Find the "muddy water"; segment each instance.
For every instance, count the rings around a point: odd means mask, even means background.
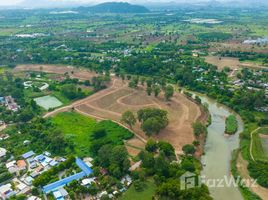
[[[205,96],[201,96],[199,95],[203,103],[207,103],[209,107],[208,108],[212,118],[211,124],[208,128],[208,133],[206,143],[204,148],[205,154],[202,158],[203,167],[202,176],[204,176],[207,184],[212,197],[216,200],[241,200],[243,199],[240,193],[238,188],[232,184],[232,186],[227,186],[231,178],[231,174],[230,170],[231,164],[231,155],[233,150],[239,148],[239,134],[243,129],[243,123],[240,117],[236,115],[238,120],[239,128],[236,134],[231,136],[224,136],[225,126],[225,118],[231,114],[234,114],[230,109]],[[218,179],[223,179],[223,186]],[[216,183],[218,186],[214,187]]]

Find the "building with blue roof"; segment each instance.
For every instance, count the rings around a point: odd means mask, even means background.
[[[27,159],[35,155],[36,154],[32,151],[30,151],[26,153],[21,156],[25,159]]]
[[[76,164],[82,171],[80,172],[65,178],[55,182],[47,185],[43,187],[43,192],[47,194],[58,189],[63,187],[74,180],[78,180],[81,179],[86,176],[87,176],[94,172],[93,171],[91,168],[86,165],[86,163],[79,158],[76,158]]]
[[[79,158],[77,158],[76,161],[77,166],[84,172],[87,176],[93,172],[93,170],[83,161]]]

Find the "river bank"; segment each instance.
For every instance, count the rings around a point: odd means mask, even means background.
[[[240,117],[235,113],[227,107],[222,105],[211,99],[206,96],[198,94],[203,104],[205,103],[208,105],[208,109],[211,115],[211,123],[207,129],[208,132],[204,148],[205,154],[201,157],[201,161],[203,164],[202,176],[205,177],[205,181],[211,181],[207,184],[212,197],[217,200],[223,200],[227,199],[238,200],[242,200],[243,198],[239,190],[239,188],[232,185],[223,187],[215,187],[211,180],[220,180],[231,179],[231,162],[233,149],[234,150],[239,148],[239,135],[243,130],[243,123]],[[230,115],[235,115],[237,119],[238,123],[238,129],[235,135],[229,136],[225,136],[225,119]]]

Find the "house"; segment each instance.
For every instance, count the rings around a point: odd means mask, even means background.
[[[81,185],[83,186],[87,186],[93,183],[95,183],[95,179],[97,178],[85,178],[87,179],[83,179]]]
[[[5,155],[6,157],[7,150],[3,148],[0,148],[0,158],[4,157]]]
[[[16,187],[19,191],[23,191],[24,190],[27,188],[27,185],[21,182],[18,182],[18,186],[17,184]]]
[[[86,158],[83,159],[83,160],[86,164],[88,167],[92,167],[94,165],[92,164],[93,158],[89,157]]]
[[[34,180],[31,176],[27,176],[24,181],[26,184],[30,186],[31,185],[32,185],[33,180]]]
[[[59,164],[58,163],[58,162],[54,160],[53,160],[48,164],[52,167],[53,167]]]
[[[12,189],[12,185],[10,183],[5,185],[0,186],[0,195],[1,199],[5,199],[3,200],[7,199],[16,194]]]
[[[50,157],[51,155],[52,154],[47,151],[45,151],[44,154],[45,156]]]
[[[18,160],[17,162],[17,166],[19,170],[25,170],[27,166],[26,162],[23,160]]]
[[[6,168],[9,169],[11,167],[15,167],[16,165],[15,166],[16,162],[14,159],[13,161],[11,161],[7,163],[6,164]]]
[[[34,178],[38,176],[40,174],[37,172],[33,172],[29,175],[33,178]]]
[[[32,151],[30,151],[26,153],[21,156],[25,159],[27,159],[35,155],[36,154]]]
[[[132,183],[132,178],[128,175],[126,175],[126,176],[122,178],[120,182],[125,185],[128,186],[130,186]]]
[[[54,196],[56,200],[64,200],[65,197],[68,196],[68,192],[63,188],[59,188],[59,189],[53,192],[53,196]]]
[[[34,196],[30,196],[30,198],[29,196],[27,200],[41,200],[41,198]]]
[[[34,158],[34,159],[39,162],[42,162],[46,159],[44,155],[42,154],[38,155]]]

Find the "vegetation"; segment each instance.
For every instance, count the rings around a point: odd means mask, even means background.
[[[97,163],[102,167],[106,169],[108,169],[108,171],[113,177],[120,178],[125,175],[128,171],[130,167],[130,162],[128,158],[128,153],[124,146],[113,146],[108,144],[103,146],[98,150],[97,160],[96,163]]]
[[[70,141],[74,146],[75,153],[79,156],[84,156],[90,154],[94,154],[98,152],[99,148],[103,145],[107,144],[118,145],[123,144],[123,140],[131,138],[134,135],[124,128],[118,125],[111,121],[102,121],[98,123],[94,120],[88,117],[82,115],[75,112],[68,112],[64,113],[61,113],[52,118],[51,120],[54,125],[64,133],[66,140]]]
[[[175,158],[174,148],[168,148],[172,145],[162,141],[158,143],[158,146],[160,153],[157,155],[151,152],[146,151],[142,151],[139,155],[142,161],[142,168],[147,176],[153,176],[157,187],[156,190],[156,197],[160,199],[178,199],[176,198],[186,199],[186,197],[192,199],[197,199],[201,198],[204,199],[211,199],[207,187],[203,185],[199,188],[200,187],[195,187],[191,189],[187,190],[180,190],[180,184],[179,177],[187,171],[194,172],[198,174],[200,169],[199,163],[194,157],[190,156],[185,156],[180,159],[182,160],[181,164],[175,163],[171,163]],[[147,146],[151,146],[148,143]],[[152,141],[149,142],[152,143]]]
[[[156,190],[156,186],[153,180],[152,179],[148,179],[150,180],[145,181],[142,186],[142,190],[141,191],[137,191],[137,190],[133,184],[119,199],[120,200],[134,200],[138,199],[143,200],[151,199],[154,195]]]
[[[225,133],[230,134],[235,134],[238,128],[238,124],[236,123],[238,123],[236,117],[237,116],[231,115],[226,118],[226,122],[225,122],[226,124]]]
[[[268,173],[267,169],[268,167],[268,163],[266,162],[259,161],[257,162],[250,162],[248,166],[249,172],[250,172],[250,176],[257,180],[257,183],[264,187],[268,188]]]
[[[131,129],[132,127],[132,126],[136,124],[136,119],[134,115],[131,111],[127,111],[123,113],[121,120],[123,122],[130,126]]]
[[[12,178],[14,176],[10,173],[9,173],[7,169],[5,168],[7,167],[1,166],[0,167],[0,183],[4,182]]]
[[[203,134],[206,134],[207,132],[206,126],[204,126],[201,122],[197,122],[192,125],[194,132],[194,134],[197,138],[198,137]]]
[[[160,109],[150,108],[146,108],[138,111],[137,116],[138,114],[138,119],[141,123],[141,127],[146,134],[150,136],[151,135],[155,133],[159,133],[161,129],[165,128],[168,124],[167,111],[162,110]]]

